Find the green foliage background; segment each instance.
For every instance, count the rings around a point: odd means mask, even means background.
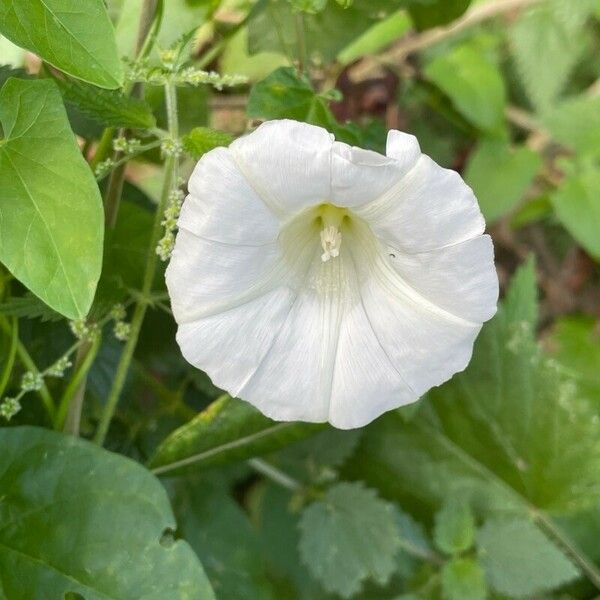
[[[180,599],[257,600],[411,600],[598,599],[600,592],[600,68],[600,3],[595,0],[114,0],[20,2],[0,0],[0,598],[10,600]],[[163,278],[184,183],[197,159],[214,147],[225,145],[263,119],[292,118],[323,126],[347,143],[383,151],[387,129],[396,128],[416,134],[424,151],[441,164],[459,171],[476,192],[494,242],[503,297],[497,316],[483,327],[469,368],[413,405],[386,414],[362,430],[338,431],[324,425],[273,422],[245,403],[226,395],[180,357]]]

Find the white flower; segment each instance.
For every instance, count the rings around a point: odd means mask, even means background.
[[[414,401],[433,386],[440,384],[468,365],[480,326],[495,313],[498,291],[492,244],[473,193],[456,172],[442,168],[421,152],[416,137],[390,130],[386,156],[337,142],[326,130],[296,121],[270,121],[226,148],[216,148],[202,157],[191,176],[172,259],[167,271],[167,283],[178,328],[177,340],[187,361],[207,372],[216,385],[258,407],[265,414],[277,420],[329,421],[338,428],[360,427],[388,410]]]

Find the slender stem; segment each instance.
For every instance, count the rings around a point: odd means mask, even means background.
[[[90,161],[90,166],[92,170],[95,170],[97,166],[107,158],[112,149],[112,141],[114,133],[114,128],[110,127],[104,130],[95,152],[94,155]]]
[[[158,140],[138,147],[136,151],[126,155],[122,158],[116,161],[112,166],[113,169],[119,167],[129,161],[130,159],[140,155],[148,151],[156,148],[161,145],[161,141]],[[109,173],[106,173],[96,178],[98,182],[106,177]]]
[[[27,370],[28,370],[35,374],[40,374],[39,370],[23,344],[17,337],[16,352],[20,360]],[[53,420],[56,410],[54,401],[45,383],[43,383],[41,388],[37,391],[51,420]],[[0,326],[7,334],[11,334],[11,328],[6,319],[4,318],[0,318]]]
[[[18,343],[18,319],[13,316],[10,337],[10,346],[8,356],[0,380],[0,399],[1,399],[8,384],[14,364],[16,356]]]
[[[300,72],[303,73],[306,68],[307,57],[305,32],[304,25],[304,17],[302,12],[297,12],[294,19],[295,24],[298,52],[298,67]]]
[[[524,8],[546,0],[492,0],[489,2],[475,5],[460,18],[449,25],[434,28],[417,35],[403,38],[391,49],[375,57],[368,57],[352,70],[353,79],[360,80],[366,79],[380,68],[380,65],[393,66],[403,62],[408,55],[423,50],[459,33],[486,20],[507,12]]]
[[[68,384],[61,399],[54,424],[57,430],[63,429],[66,432],[76,436],[79,435],[80,420],[88,373],[96,357],[100,347],[101,339],[101,335],[99,332],[92,342],[86,342],[79,346],[75,363],[75,372]]]
[[[303,489],[304,487],[302,483],[286,474],[262,459],[255,458],[247,460],[247,464],[257,471],[285,489],[295,492]]]
[[[122,152],[115,152],[113,159],[117,165],[111,172],[108,185],[106,190],[104,202],[105,208],[105,225],[113,230],[116,224],[125,178],[126,162],[122,160],[124,156]],[[119,135],[125,137],[127,132],[124,130],[120,130]]]
[[[177,181],[178,159],[170,155],[165,162],[165,176],[160,201],[156,211],[148,253],[141,294],[136,304],[132,318],[130,334],[120,358],[110,392],[106,402],[94,440],[99,446],[104,443],[110,424],[124,386],[137,343],[148,304],[147,299],[150,294],[157,264],[156,247],[160,238],[162,227],[161,223],[164,211],[168,202],[169,195]],[[179,134],[176,91],[175,86],[170,81],[165,84],[165,89],[169,134],[173,139],[177,139]]]

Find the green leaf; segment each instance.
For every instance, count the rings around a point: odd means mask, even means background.
[[[152,600],[196,598],[210,600],[214,597],[200,563],[186,542],[178,541],[168,545],[160,542],[164,533],[175,529],[176,525],[165,491],[157,480],[138,464],[74,437],[30,427],[0,428],[0,488],[2,492],[0,542],[0,564],[3,598],[64,598],[68,594],[79,594],[87,600],[101,600],[126,598]]]
[[[229,145],[233,141],[233,137],[229,133],[222,131],[206,127],[195,127],[189,134],[185,135],[182,139],[185,150],[195,159],[199,159],[204,154],[217,147]]]
[[[528,519],[495,519],[487,522],[477,535],[478,552],[490,584],[497,592],[518,598],[528,597],[555,589],[579,577],[579,572],[557,547]]]
[[[506,92],[503,79],[496,65],[485,57],[474,45],[464,44],[454,48],[448,53],[439,56],[426,65],[424,72],[426,77],[443,91],[452,101],[456,109],[469,121],[479,128],[486,131],[496,131],[503,124],[506,101]]]
[[[225,395],[216,401],[191,421],[174,432],[161,443],[150,462],[153,472],[160,474],[164,473],[177,474],[187,470],[197,470],[242,460],[281,449],[291,443],[309,436],[322,429],[325,425],[290,422],[274,422],[247,403]]]
[[[491,223],[513,209],[526,192],[541,164],[541,156],[524,146],[513,149],[504,141],[483,139],[479,144],[477,148],[470,158],[466,169],[465,180],[473,189],[478,199],[482,211],[487,222]]]
[[[568,99],[562,102],[544,114],[542,118],[542,123],[555,140],[569,148],[586,155],[597,156],[600,151],[600,97],[594,97],[586,95]]]
[[[538,349],[534,336],[537,305],[533,263],[529,263],[526,268],[519,271],[504,302],[495,318],[485,325],[476,343],[471,364],[448,383],[432,391],[417,414],[408,424],[393,412],[369,426],[362,436],[360,445],[345,469],[352,477],[365,480],[370,486],[379,488],[384,496],[395,500],[417,517],[428,518],[448,497],[459,496],[468,501],[476,512],[487,514],[497,511],[527,513],[532,509],[572,513],[595,505],[600,499],[600,423],[593,416],[597,411],[579,392],[573,380],[564,376]]]
[[[207,479],[193,480],[186,478],[177,488],[175,511],[178,516],[179,530],[195,551],[204,565],[211,584],[218,597],[223,599],[276,600],[266,575],[266,567],[258,537],[247,516],[231,496],[221,482]]]
[[[582,0],[566,5],[560,0],[551,0],[538,4],[523,12],[521,16],[510,31],[510,36],[513,55],[522,83],[531,102],[538,111],[543,111],[551,105],[564,87],[585,46],[582,42],[583,27],[586,19],[593,9],[594,0]]]
[[[353,40],[344,48],[339,53],[337,57],[338,61],[343,65],[348,65],[358,59],[368,54],[375,54],[382,49],[401,37],[411,29],[412,23],[410,18],[405,10],[399,10],[381,21],[377,22],[357,38]]]
[[[290,67],[280,67],[263,80],[255,84],[251,90],[247,108],[248,116],[252,118],[271,119],[279,119],[286,118],[298,120],[323,127],[333,133],[338,140],[353,144],[359,144],[361,140],[361,132],[356,126],[339,124],[330,110],[325,99],[316,93],[307,77],[297,73],[295,69]]]
[[[471,0],[418,0],[409,4],[409,12],[417,29],[421,31],[430,28],[448,23],[460,17],[469,7]]]
[[[443,596],[445,600],[486,600],[488,591],[484,573],[480,565],[472,559],[468,558],[455,559],[445,564],[442,570],[442,586]]]
[[[587,393],[589,398],[596,401],[600,400],[600,371],[597,367],[600,363],[600,330],[596,318],[581,315],[563,317],[557,321],[548,339],[548,344],[554,356],[561,366],[571,376],[578,381],[580,388]]]
[[[114,90],[106,90],[73,80],[64,80],[56,78],[56,81],[66,103],[71,104],[84,114],[102,125],[109,127],[141,129],[146,129],[156,126],[156,121],[149,106],[144,102]]]
[[[123,84],[123,71],[117,50],[113,28],[102,0],[87,0],[84,8],[69,0],[30,0],[26,2],[14,2],[10,0],[0,0],[0,31],[14,43],[37,54],[44,60],[68,74],[103,88],[117,88]]]
[[[475,535],[475,519],[469,506],[465,501],[455,498],[445,502],[441,510],[437,512],[435,519],[434,540],[438,548],[447,554],[452,555],[459,554],[468,550],[472,547]]]
[[[573,169],[558,189],[551,196],[551,201],[557,217],[564,226],[586,251],[590,253],[595,259],[600,260],[600,237],[598,233],[600,229],[600,197],[598,193],[600,186],[600,169],[596,164],[582,164],[577,170]]]
[[[403,5],[403,0],[355,0],[350,7],[344,8],[336,2],[329,1],[325,9],[314,15],[307,14],[303,15],[304,36],[306,44],[312,56],[319,56],[325,63],[333,61],[338,53],[370,27],[390,15]],[[297,44],[296,16],[286,0],[262,0],[256,5],[254,14],[248,25],[250,52],[277,51],[289,57],[299,56]]]
[[[386,584],[395,567],[395,557],[400,545],[392,506],[378,498],[375,491],[366,488],[360,483],[343,482],[329,488],[324,498],[312,504],[304,510],[299,525],[301,533],[299,548],[302,559],[311,573],[326,590],[347,598],[360,591],[363,581],[369,578],[380,584]]]
[[[13,316],[21,318],[35,319],[40,318],[43,322],[52,321],[57,321],[62,319],[61,315],[42,302],[39,298],[30,293],[26,293],[24,296],[9,298],[6,302],[0,303],[0,314],[7,316]]]
[[[0,91],[0,120],[6,137],[0,143],[0,259],[13,275],[51,307],[69,318],[83,318],[89,310],[101,269],[103,233],[103,212],[101,199],[93,174],[82,156],[71,131],[58,89],[52,82],[9,79]]]

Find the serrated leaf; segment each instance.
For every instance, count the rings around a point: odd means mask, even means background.
[[[312,504],[304,510],[299,525],[301,533],[299,548],[302,559],[311,573],[327,591],[336,593],[345,598],[349,598],[360,590],[365,579],[372,579],[382,585],[388,580],[395,568],[395,557],[400,545],[392,506],[378,498],[375,491],[365,488],[362,484],[344,482],[329,488],[324,498]]]
[[[101,197],[93,174],[82,156],[68,122],[59,91],[53,82],[46,80],[41,81],[9,79],[0,91],[0,115],[5,137],[0,143],[0,259],[14,276],[51,307],[69,318],[83,318],[89,310],[101,269],[104,218]]]
[[[438,548],[447,554],[452,555],[459,554],[468,550],[472,547],[475,535],[475,520],[469,505],[463,500],[456,498],[452,498],[444,503],[440,511],[436,512],[434,534],[434,540]]]
[[[50,64],[75,77],[104,88],[117,88],[123,84],[123,70],[117,50],[113,28],[102,0],[87,0],[84,8],[72,0],[29,0],[25,2],[15,2],[11,0],[0,0],[0,32],[14,43],[35,53]]]
[[[577,569],[553,543],[530,521],[525,519],[498,519],[488,521],[477,535],[478,552],[490,584],[498,592],[518,599],[553,590],[575,579],[580,575]]]
[[[43,302],[33,294],[27,293],[23,296],[10,298],[6,301],[0,304],[0,314],[7,316],[12,316],[20,318],[40,319],[44,322],[61,320],[63,317]]]
[[[524,11],[521,16],[511,29],[510,36],[513,56],[523,85],[529,98],[536,109],[542,112],[550,106],[563,89],[584,48],[581,40],[583,27],[586,19],[593,9],[593,0],[583,0],[566,5],[560,0],[551,0],[536,5]]]
[[[323,429],[323,425],[306,423],[284,422],[274,422],[247,403],[225,395],[216,401],[191,421],[174,432],[161,443],[150,461],[150,465],[156,474],[176,474],[189,470],[197,470],[246,459],[280,449],[293,442],[309,436]]]
[[[166,494],[157,479],[137,463],[74,437],[32,427],[0,428],[0,494],[0,567],[3,597],[14,599],[37,598],[64,598],[76,593],[87,600],[102,600],[122,598],[152,600],[195,598],[211,600],[214,596],[200,563],[186,541],[175,541],[168,547],[160,543],[163,532],[175,530],[176,524]]]
[[[101,89],[82,82],[56,79],[58,85],[65,101],[75,107],[81,112],[95,121],[107,127],[146,129],[156,126],[156,121],[149,106],[145,102],[125,95],[118,91]]]
[[[542,162],[538,154],[524,146],[512,148],[504,141],[483,139],[469,159],[465,174],[465,180],[473,189],[477,197],[486,222],[491,223],[513,209],[522,198],[532,181]]]
[[[222,146],[228,146],[233,140],[233,136],[226,132],[206,127],[196,127],[181,139],[185,149],[194,159],[198,159],[204,154],[215,148]]]
[[[488,591],[484,573],[480,565],[472,559],[468,558],[455,559],[445,564],[442,570],[441,579],[443,596],[445,600],[486,600]]]
[[[475,47],[469,44],[463,44],[432,60],[424,69],[425,76],[449,97],[458,111],[471,123],[482,130],[495,131],[499,129],[503,123],[506,100],[506,92],[503,79],[497,66],[489,60]]]
[[[534,336],[537,307],[534,267],[531,262],[526,269],[519,271],[505,300],[494,319],[485,325],[476,343],[472,360],[467,369],[442,387],[433,390],[414,419],[407,424],[394,413],[380,419],[365,430],[358,449],[345,469],[354,478],[362,479],[415,514],[429,516],[449,497],[460,496],[468,500],[477,512],[489,514],[498,511],[529,512],[534,507],[538,510],[573,512],[595,505],[600,499],[600,424],[594,417],[596,410],[578,390],[573,380],[565,378],[538,349]]]
[[[570,173],[557,190],[550,197],[556,216],[573,237],[578,241],[581,246],[595,258],[600,261],[600,237],[598,233],[600,229],[600,197],[598,193],[600,186],[600,166],[591,163],[581,165],[580,168]]]
[[[550,133],[555,140],[567,147],[584,155],[597,156],[600,151],[600,97],[594,97],[585,95],[572,98],[563,101],[547,112],[542,117],[542,124]]]
[[[471,0],[417,0],[409,3],[409,12],[417,29],[421,31],[430,28],[449,23],[464,14],[470,5]]]

